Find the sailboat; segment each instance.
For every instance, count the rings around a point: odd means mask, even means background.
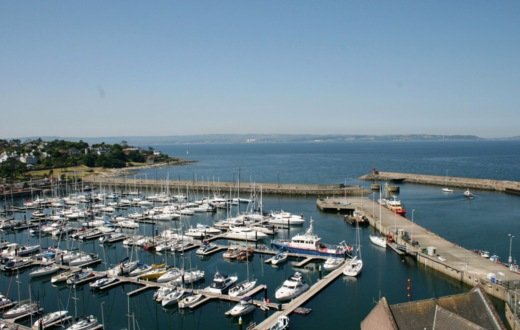
[[[369,236],[370,240],[374,245],[386,248],[386,243],[387,245],[386,239],[383,235],[379,235],[375,234],[377,235],[371,235]],[[381,209],[382,207],[380,202],[379,207],[379,229],[381,232],[382,228],[382,222],[381,224],[382,216],[382,211]],[[381,189],[380,191],[380,196],[381,194]]]
[[[356,253],[354,257],[346,260],[345,265],[343,269],[343,274],[347,276],[354,277],[358,276],[361,271],[363,267],[363,262],[361,256],[360,236],[359,231],[359,224],[357,224],[356,231],[356,238],[357,244]]]
[[[447,185],[448,177],[448,171],[446,171],[445,182],[445,188],[444,186],[441,190],[446,193],[452,193],[454,190],[453,189],[448,187]]]
[[[247,279],[237,284],[230,288],[228,292],[229,296],[235,297],[242,296],[253,289],[256,285],[257,281],[256,279],[249,280],[249,261],[248,252],[246,251],[246,255],[245,260],[246,258],[246,263]]]

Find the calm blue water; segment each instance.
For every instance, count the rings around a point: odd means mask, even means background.
[[[511,180],[520,180],[520,142],[516,141],[499,142],[495,141],[467,142],[381,142],[286,144],[178,145],[153,145],[154,148],[170,155],[198,161],[198,163],[187,166],[140,171],[140,176],[154,178],[186,179],[236,181],[240,170],[240,177],[242,181],[301,183],[339,183],[355,181],[357,177],[367,173],[373,168],[389,171],[444,175]]]
[[[199,161],[186,166],[144,170],[136,173],[136,177],[233,181],[237,180],[239,171],[241,181],[269,182],[354,183],[368,185],[355,179],[375,167],[381,170],[457,176],[520,180],[520,142],[407,142],[402,143],[296,144],[187,145],[152,146],[166,153]],[[381,295],[386,297],[392,303],[408,301],[406,286],[409,278],[412,284],[411,293],[413,299],[421,299],[462,292],[469,289],[451,279],[418,265],[411,259],[402,260],[391,252],[382,250],[370,244],[368,238],[371,229],[363,229],[361,235],[364,270],[358,279],[339,279],[306,305],[314,310],[310,316],[291,315],[291,329],[312,329],[320,327],[356,329]],[[442,194],[439,187],[403,184],[400,196],[410,213],[414,209],[414,221],[467,248],[487,249],[506,260],[509,253],[509,232],[520,239],[520,197],[505,194],[477,191],[475,200],[464,200],[461,190],[451,195]],[[40,300],[49,312],[65,306],[74,314],[73,295],[77,295],[78,314],[93,313],[101,319],[102,306],[107,329],[122,329],[128,327],[127,310],[135,315],[136,329],[239,329],[237,321],[224,317],[224,312],[233,306],[229,303],[211,302],[194,311],[179,311],[175,308],[165,310],[152,301],[153,290],[127,299],[126,293],[134,288],[130,286],[118,287],[102,294],[92,294],[87,286],[77,288],[76,293],[66,287],[53,287],[48,280],[29,280],[26,272],[20,273],[21,297],[31,296]],[[317,210],[314,198],[297,198],[264,196],[264,210],[288,210],[315,219],[315,229],[325,242],[336,243],[342,240],[354,243],[356,231],[335,214],[323,214]],[[206,281],[201,286],[207,286],[216,270],[239,274],[240,279],[246,277],[246,264],[226,262],[219,253],[203,260],[191,252],[184,255],[158,255],[136,250],[140,260],[198,267],[206,270]],[[289,262],[278,269],[264,265],[262,256],[255,256],[249,268],[250,273],[269,286],[267,296],[274,300],[274,291],[294,269]],[[120,245],[104,248],[95,242],[84,242],[78,247],[104,256],[108,265],[114,264],[130,252]],[[17,298],[16,278],[1,274],[0,291]],[[214,215],[197,215],[183,224],[210,223],[227,215],[222,211]],[[317,265],[309,265],[304,271],[305,279],[313,284],[320,276]],[[5,238],[30,243],[36,240],[24,233],[10,234]],[[258,310],[244,319],[244,326],[251,321],[260,322],[266,315]],[[520,243],[514,238],[511,252],[515,258],[520,256]],[[56,241],[45,238],[41,245],[56,245]],[[151,225],[142,225],[140,231],[151,233]],[[281,236],[291,236],[303,229],[293,229]],[[103,270],[107,265],[100,264],[97,269]]]

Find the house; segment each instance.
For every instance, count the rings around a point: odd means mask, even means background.
[[[368,330],[375,329],[382,330],[402,330],[423,329],[427,330],[440,329],[495,329],[499,330],[506,329],[491,302],[484,291],[478,286],[477,286],[467,293],[390,305],[384,297],[380,299],[378,303],[361,323],[361,330]]]
[[[37,158],[31,153],[27,154],[22,154],[19,158],[20,162],[27,164],[32,166],[37,164]]]
[[[8,160],[11,157],[6,153],[8,152],[2,152],[4,153],[0,154],[0,163],[2,163]]]

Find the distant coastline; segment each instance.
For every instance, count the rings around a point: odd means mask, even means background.
[[[368,135],[354,134],[350,135],[332,134],[325,134],[321,135],[315,134],[202,134],[200,135],[182,135],[160,136],[123,136],[101,137],[67,137],[66,140],[81,140],[91,143],[115,143],[124,140],[131,144],[140,146],[147,145],[174,144],[216,144],[259,143],[343,143],[366,142],[414,142],[427,141],[438,142],[443,141],[448,142],[459,141],[516,141],[520,140],[520,136],[500,138],[484,138],[474,135],[442,135],[424,134],[380,135]],[[40,137],[44,140],[62,139],[63,137]],[[20,138],[23,139],[30,139],[34,137]]]

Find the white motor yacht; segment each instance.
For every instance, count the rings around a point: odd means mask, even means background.
[[[214,276],[213,281],[209,287],[205,288],[205,291],[216,294],[221,294],[226,293],[229,288],[237,281],[238,277],[236,276],[229,276],[225,273],[221,273],[217,271]]]
[[[296,297],[302,293],[309,289],[309,285],[304,281],[301,272],[297,272],[292,275],[286,280],[285,280],[280,288],[276,290],[275,294],[275,298],[280,301],[285,301],[290,300]]]
[[[289,326],[289,317],[283,315],[278,317],[277,321],[274,325],[269,328],[269,330],[284,330],[288,328]]]
[[[252,302],[252,298],[250,297],[244,297],[236,305],[224,314],[230,316],[234,317],[241,316],[247,314],[251,312],[255,309],[255,305]]]
[[[330,271],[335,269],[341,266],[345,261],[345,259],[344,258],[336,257],[328,257],[324,263],[323,265],[323,269],[327,271]]]
[[[256,285],[257,281],[255,280],[246,280],[237,284],[229,289],[228,294],[229,296],[236,297],[241,296],[252,290]]]

